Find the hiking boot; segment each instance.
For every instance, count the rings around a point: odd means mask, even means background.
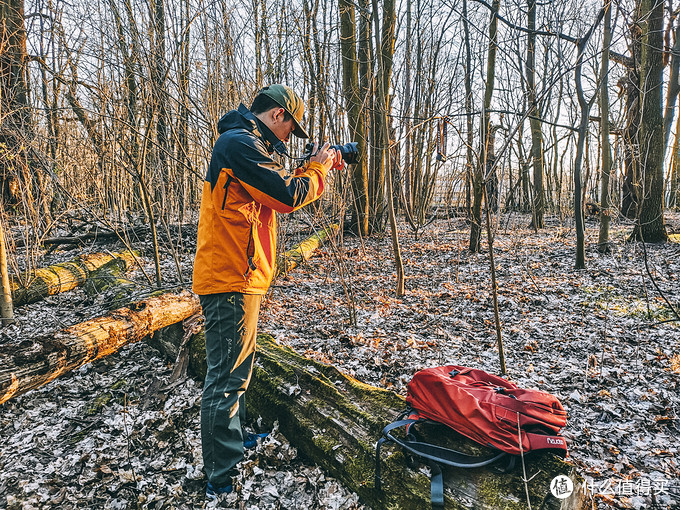
[[[258,439],[263,439],[269,435],[269,433],[262,433],[258,434],[252,433],[248,433],[244,439],[243,445],[245,449],[252,449],[257,445]]]
[[[224,487],[218,488],[215,487],[208,481],[206,491],[206,497],[212,500],[216,500],[219,495],[228,494],[233,491],[233,485],[228,485]]]

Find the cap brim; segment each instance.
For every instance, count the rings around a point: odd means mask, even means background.
[[[295,125],[295,129],[292,134],[296,136],[296,137],[305,139],[310,138],[308,134],[297,121],[293,118],[293,121]]]

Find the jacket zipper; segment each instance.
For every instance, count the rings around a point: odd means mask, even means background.
[[[253,229],[253,223],[250,227],[249,239],[246,252],[248,266],[243,276],[247,279],[249,272],[257,270],[257,266],[254,262]]]
[[[222,206],[222,210],[224,210],[226,205],[226,200],[228,192],[228,188],[232,180],[232,176],[228,176],[226,182],[224,186],[224,196]]]

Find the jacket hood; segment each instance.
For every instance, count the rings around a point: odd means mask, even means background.
[[[281,155],[287,155],[285,144],[262,122],[244,105],[240,104],[239,109],[230,111],[221,118],[218,123],[218,132],[221,135],[227,131],[237,129],[243,129],[249,131],[255,136],[261,138],[264,143],[267,150],[271,153],[275,152]]]
[[[257,129],[257,124],[254,116],[242,103],[237,110],[232,110],[225,114],[218,122],[218,133],[221,134],[230,129],[245,129],[249,131],[253,131]]]

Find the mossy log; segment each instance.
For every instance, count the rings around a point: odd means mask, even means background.
[[[79,256],[69,261],[51,266],[38,269],[30,275],[25,283],[20,282],[17,278],[13,278],[10,283],[12,291],[14,305],[18,306],[35,302],[43,299],[48,296],[71,290],[84,284],[94,271],[113,260],[117,260],[124,265],[126,269],[131,267],[135,262],[135,254],[128,251],[115,254],[97,253]]]
[[[115,352],[126,344],[141,340],[158,330],[180,322],[200,311],[200,304],[197,297],[186,291],[176,294],[168,293],[153,297],[113,311],[106,315],[66,328],[51,335],[24,341],[16,345],[0,345],[0,404],[12,398],[44,384],[71,370]]]
[[[430,483],[420,464],[412,470],[398,447],[384,446],[381,458],[383,488],[375,489],[375,445],[385,425],[394,420],[405,407],[404,399],[393,392],[364,384],[330,366],[302,357],[289,348],[280,346],[269,335],[259,335],[255,368],[246,399],[250,416],[261,416],[266,423],[279,422],[280,430],[303,455],[320,466],[358,494],[364,504],[374,509],[425,509],[430,507]],[[543,453],[525,457],[526,477],[528,481],[525,487],[521,465],[508,473],[497,472],[490,468],[445,470],[446,509],[524,510],[529,508],[571,510],[586,508],[586,499],[582,486],[582,479],[571,464],[551,454]],[[204,335],[200,333],[191,338],[189,350],[189,365],[192,372],[202,378],[205,374]],[[452,438],[447,446],[467,452],[483,454],[481,447],[447,429],[431,429],[423,432],[440,440],[443,432]],[[550,494],[550,482],[556,475],[569,475],[577,488],[569,499],[559,500]],[[161,343],[169,359],[175,359],[183,336],[181,328],[163,330]]]
[[[123,258],[115,258],[98,268],[89,275],[83,287],[83,289],[88,296],[93,297],[98,296],[103,297],[106,303],[106,308],[110,310],[123,306],[130,302],[133,292],[139,288],[136,283],[124,277],[129,265]]]
[[[285,252],[277,258],[276,265],[276,276],[286,273],[294,269],[301,263],[309,259],[319,247],[320,247],[331,237],[337,234],[340,225],[334,224],[324,229],[309,237],[291,249]]]

